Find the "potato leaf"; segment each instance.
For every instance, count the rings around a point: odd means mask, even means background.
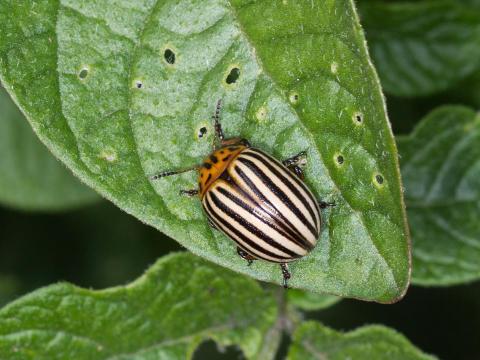
[[[445,106],[432,112],[420,123],[412,134],[398,139],[409,219],[412,234],[414,267],[413,278],[416,284],[431,285],[448,285],[462,283],[480,278],[480,180],[480,117],[471,109],[458,106]]]
[[[373,59],[379,73],[383,87],[387,93],[408,97],[429,95],[446,89],[454,85],[480,67],[480,8],[474,8],[474,2],[462,4],[456,0],[429,0],[425,1],[383,2],[360,2],[361,13]]]
[[[344,333],[338,332],[313,321],[301,324],[294,334],[293,344],[290,349],[287,360],[316,360],[320,359],[339,360],[347,359],[358,360],[362,359],[377,360],[387,359],[392,360],[434,360],[434,357],[424,354],[410,343],[404,336],[389,328],[382,326],[375,325],[362,327],[350,332]]]
[[[66,359],[190,359],[199,344],[208,339],[213,339],[221,346],[238,345],[248,358],[256,358],[263,348],[266,334],[275,321],[277,314],[277,309],[274,297],[268,294],[253,280],[223,269],[185,252],[164,257],[150,268],[145,275],[129,285],[100,291],[81,289],[65,283],[50,286],[36,291],[12,303],[0,310],[0,358],[45,360]]]
[[[200,163],[210,153],[213,133],[211,118],[217,99],[223,98],[222,120],[227,137],[241,136],[281,159],[305,150],[309,154],[305,180],[319,198],[336,202],[336,207],[324,213],[324,228],[318,245],[311,255],[291,265],[291,286],[308,290],[384,302],[394,301],[404,294],[408,285],[410,272],[408,239],[395,145],[386,115],[379,83],[366,51],[365,40],[351,0],[273,1],[263,2],[210,0],[201,2],[190,0],[160,2],[152,0],[102,2],[66,0],[37,2],[9,0],[0,4],[0,62],[1,79],[24,111],[41,140],[85,182],[126,211],[170,236],[193,252],[219,264],[262,280],[279,283],[282,279],[278,265],[258,261],[250,268],[236,255],[234,243],[209,227],[198,200],[179,197],[179,190],[197,186],[194,173],[150,182],[149,177],[160,171],[182,168]]]

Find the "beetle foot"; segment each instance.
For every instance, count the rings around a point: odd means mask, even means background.
[[[242,258],[248,262],[247,266],[251,266],[253,262],[253,260],[256,260],[256,258],[245,251],[239,247],[237,247],[237,254]]]
[[[190,190],[180,190],[180,195],[184,195],[192,197],[193,196],[198,195],[199,191],[200,190],[194,189]]]
[[[286,289],[288,289],[288,285],[287,281],[291,278],[291,274],[288,269],[288,265],[285,263],[281,263],[280,265],[283,277],[283,287]]]
[[[216,226],[212,220],[208,217],[207,218],[209,226],[216,230],[218,230],[217,226]]]
[[[290,165],[286,167],[292,172],[299,178],[302,180],[304,180],[304,171],[297,165]]]
[[[336,206],[336,203],[334,201],[330,202],[320,201],[319,204],[321,209],[324,209],[328,207],[332,207]]]
[[[301,167],[302,166],[306,165],[306,153],[307,152],[303,151],[296,155],[289,158],[283,161],[282,162],[284,166],[285,166],[298,177],[302,180],[304,179],[304,172]]]

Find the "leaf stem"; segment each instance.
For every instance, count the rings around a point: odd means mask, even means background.
[[[266,290],[272,293],[276,300],[278,312],[277,313],[277,318],[275,322],[265,335],[265,339],[261,349],[258,353],[258,359],[270,360],[275,358],[279,350],[282,340],[282,336],[284,333],[291,337],[296,329],[302,321],[303,317],[301,313],[287,303],[287,294],[285,289],[271,285],[267,285]]]

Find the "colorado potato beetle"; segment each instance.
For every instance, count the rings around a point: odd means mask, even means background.
[[[322,222],[320,209],[334,204],[318,201],[303,181],[303,171],[300,166],[305,159],[306,153],[302,152],[281,162],[261,150],[250,146],[247,140],[239,138],[225,139],[220,122],[221,99],[219,100],[213,117],[215,132],[213,151],[201,165],[181,170],[164,172],[151,177],[152,180],[196,170],[199,172],[198,189],[180,190],[181,194],[192,196],[199,195],[205,213],[210,224],[237,243],[237,253],[251,265],[253,260],[260,259],[280,264],[283,276],[283,285],[287,288],[287,280],[291,277],[287,263],[307,255],[315,246],[320,233]]]

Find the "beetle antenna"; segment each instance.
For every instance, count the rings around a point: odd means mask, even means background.
[[[193,166],[195,167],[192,167],[180,170],[174,171],[168,171],[157,174],[149,177],[151,181],[152,180],[156,180],[161,178],[179,174],[195,170],[199,169],[198,168],[198,166]]]
[[[224,136],[222,128],[220,122],[220,113],[222,105],[222,98],[217,101],[216,109],[214,115],[211,117],[214,119],[215,137],[215,141],[217,138],[220,142],[220,143],[224,141]]]

